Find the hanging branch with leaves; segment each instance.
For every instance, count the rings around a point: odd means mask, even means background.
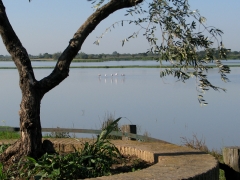
[[[141,28],[138,31],[134,32],[129,36],[122,40],[122,46],[131,39],[135,38],[139,35],[140,31],[144,31],[142,35],[145,37],[148,42],[150,47],[147,53],[152,53],[158,56],[157,60],[161,62],[164,60],[170,63],[173,67],[160,71],[160,77],[164,77],[168,75],[172,75],[180,81],[184,82],[191,77],[195,77],[197,82],[197,89],[200,94],[198,98],[201,105],[207,105],[201,94],[204,93],[210,89],[226,91],[226,89],[214,85],[208,80],[207,76],[208,70],[214,67],[211,63],[215,63],[215,67],[219,69],[219,73],[222,81],[226,82],[230,81],[225,74],[230,73],[230,68],[226,65],[221,64],[221,60],[226,59],[226,55],[229,50],[225,48],[222,42],[222,31],[212,26],[205,26],[206,18],[201,16],[198,10],[193,11],[191,10],[187,0],[146,0],[142,3],[137,5],[136,6],[126,10],[127,12],[124,16],[129,16],[134,18],[134,20],[126,20],[112,24],[95,42],[95,44],[99,45],[100,40],[106,32],[119,23],[124,24],[123,22],[128,21],[129,24],[133,23]],[[93,3],[95,3],[97,7],[101,6],[105,0],[95,1]],[[205,56],[200,56],[198,51],[205,51]],[[149,6],[144,10],[143,8],[145,3]]]

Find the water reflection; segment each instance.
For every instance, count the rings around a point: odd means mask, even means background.
[[[108,83],[112,84],[116,84],[117,85],[119,83],[125,83],[125,74],[122,74],[122,75],[118,77],[117,75],[113,76],[112,74],[109,76],[108,76],[105,74],[103,78],[100,74],[98,77],[98,79],[100,83],[103,82],[106,84]]]

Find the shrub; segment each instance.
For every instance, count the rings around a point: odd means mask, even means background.
[[[30,157],[24,158],[18,165],[19,173],[19,177],[26,179],[30,178],[33,176],[37,176],[42,179],[45,178],[49,178],[54,180],[63,179],[73,179],[86,178],[97,177],[110,174],[110,169],[113,163],[115,163],[117,159],[121,158],[121,155],[117,148],[107,138],[112,131],[116,128],[118,121],[122,118],[118,118],[118,119],[109,124],[101,133],[98,137],[95,142],[91,143],[89,142],[85,142],[82,150],[67,154],[44,154],[40,159],[36,160]]]
[[[110,114],[106,114],[104,118],[104,121],[102,123],[101,130],[105,130],[109,125],[113,123],[115,119],[114,116],[114,114],[113,116],[110,112]],[[109,135],[105,138],[108,139],[115,139],[113,140],[119,139],[123,139],[119,136],[113,135]],[[115,123],[117,124],[113,127],[112,131],[119,131],[121,130],[118,123]]]

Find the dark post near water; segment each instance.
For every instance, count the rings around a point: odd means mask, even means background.
[[[122,132],[124,133],[128,133],[137,134],[137,129],[136,125],[123,125],[121,128]],[[135,140],[137,139],[133,138],[122,136],[122,140]]]
[[[240,147],[232,146],[230,147],[224,147],[223,150],[223,160],[224,162],[228,167],[223,168],[225,172],[225,176],[227,180],[230,179],[240,179]]]

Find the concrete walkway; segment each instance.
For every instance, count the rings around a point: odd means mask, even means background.
[[[110,141],[115,144],[122,154],[136,155],[140,158],[147,161],[156,163],[155,164],[145,169],[138,171],[129,173],[125,173],[111,176],[106,176],[92,179],[96,179],[109,180],[111,179],[124,180],[137,180],[141,179],[156,180],[198,180],[217,180],[219,177],[219,170],[218,163],[214,157],[208,154],[195,150],[185,147],[175,145],[164,141],[152,142],[125,141],[120,140]],[[55,150],[63,152],[69,152],[82,147],[80,142],[84,139],[64,138],[51,138],[49,139],[53,144]],[[8,143],[12,143],[16,140],[0,140],[0,144],[2,143],[6,144]]]

